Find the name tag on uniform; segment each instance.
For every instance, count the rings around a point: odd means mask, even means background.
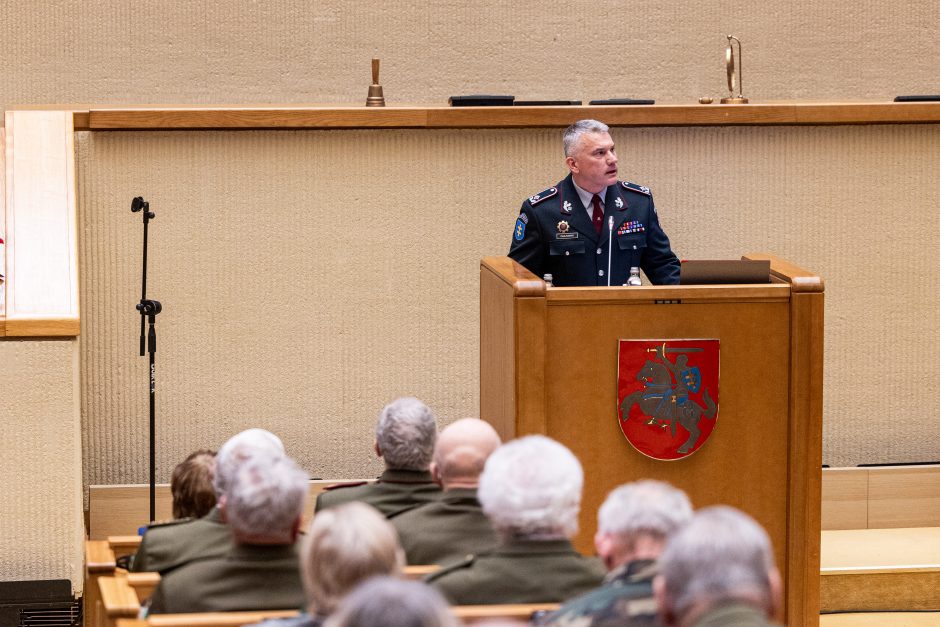
[[[556,233],[556,239],[559,240],[577,239],[579,236],[579,232],[566,232],[564,233]]]

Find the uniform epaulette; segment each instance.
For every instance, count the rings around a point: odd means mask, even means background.
[[[356,487],[371,483],[367,481],[361,481],[359,482],[354,482],[334,484],[327,486],[323,489],[324,492],[328,492],[333,491],[339,489],[347,488]]]
[[[147,529],[166,527],[190,522],[195,519],[190,517],[186,517],[184,518],[167,520],[163,521],[154,521],[147,525]]]
[[[552,197],[558,193],[558,189],[554,186],[543,191],[528,198],[530,205],[534,206],[551,197]]]
[[[621,181],[622,188],[632,191],[638,192],[646,195],[651,197],[651,193],[649,188],[645,186],[639,185],[635,183],[625,181]]]
[[[452,563],[426,576],[424,581],[429,583],[445,575],[471,566],[476,561],[476,555],[472,554],[468,554],[464,559]]]

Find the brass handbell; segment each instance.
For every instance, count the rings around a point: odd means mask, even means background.
[[[369,86],[366,106],[371,107],[380,107],[385,106],[385,100],[382,87],[379,83],[379,69],[380,61],[376,58],[372,58],[372,84]]]

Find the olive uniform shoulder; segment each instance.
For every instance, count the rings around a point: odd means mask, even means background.
[[[155,521],[147,525],[147,530],[171,527],[182,524],[188,523],[197,519],[190,517],[183,518],[163,521]]]
[[[435,572],[428,575],[424,578],[425,583],[431,583],[449,574],[463,570],[472,566],[477,558],[477,554],[470,554],[463,559],[452,563],[443,567]]]
[[[323,492],[331,492],[344,489],[349,488],[357,487],[369,484],[369,481],[360,481],[358,482],[353,482],[333,484],[323,488]]]

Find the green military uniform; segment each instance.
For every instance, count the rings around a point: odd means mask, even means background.
[[[595,588],[602,583],[605,571],[600,561],[594,558],[587,558],[576,552],[568,540],[512,540],[491,551],[472,556],[427,577],[426,582],[436,588],[454,605],[502,604],[511,603],[544,603],[561,602]]]
[[[749,604],[732,601],[716,606],[704,614],[694,623],[692,627],[773,627],[778,624],[770,621],[764,611]]]
[[[165,574],[196,559],[222,556],[231,549],[232,544],[230,531],[222,521],[219,509],[215,507],[205,516],[199,519],[176,523],[152,525],[143,536],[140,546],[129,569],[136,572],[158,572]]]
[[[151,599],[149,614],[255,610],[298,609],[306,604],[299,571],[297,545],[247,545],[237,544],[224,556],[194,561],[171,572],[162,579]]]
[[[386,469],[375,483],[367,484],[340,485],[323,492],[317,497],[315,511],[354,501],[361,501],[373,506],[388,518],[423,504],[437,500],[441,493],[441,489],[433,480],[429,472],[397,469]]]
[[[477,498],[477,490],[473,488],[455,488],[443,492],[438,501],[417,507],[392,518],[391,522],[398,532],[401,544],[405,551],[407,563],[412,565],[441,564],[465,558],[469,555],[491,550],[497,546],[498,539]]]
[[[655,562],[651,560],[636,560],[617,568],[606,577],[603,586],[574,599],[565,604],[557,611],[547,616],[536,624],[541,625],[550,625],[554,627],[602,627],[637,626],[652,627],[657,625],[657,609],[652,588],[652,582],[656,572]]]

